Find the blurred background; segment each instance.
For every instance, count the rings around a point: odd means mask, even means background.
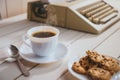
[[[27,11],[27,3],[30,1],[36,1],[34,0],[0,0],[0,19],[3,19],[14,16],[24,13]]]
[[[27,11],[27,3],[31,1],[41,1],[39,0],[0,0],[0,19],[3,19],[14,16],[24,13]],[[65,1],[63,0],[40,0],[44,2],[50,1],[52,2],[59,1]]]
[[[50,2],[56,2],[67,1],[65,0],[0,0],[0,19],[3,19],[14,16],[24,13],[27,11],[27,3],[31,1],[37,1]],[[120,7],[120,3],[118,1],[120,0],[104,0],[107,1],[111,4],[116,6],[114,7]],[[70,0],[66,0],[68,1]],[[116,3],[113,3],[114,2]]]

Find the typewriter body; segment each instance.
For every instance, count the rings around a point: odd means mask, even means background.
[[[50,17],[50,14],[53,13],[53,19],[55,16],[55,20],[51,21],[51,23],[49,24],[55,25],[61,27],[68,28],[76,30],[88,32],[93,33],[100,33],[106,29],[111,26],[115,23],[120,20],[119,15],[119,11],[112,6],[106,2],[102,0],[69,0],[67,1],[59,2],[55,2],[48,4],[48,8],[51,10],[46,9],[46,12],[40,15],[36,15],[34,11],[32,11],[32,4],[38,3],[40,2],[32,2],[28,4],[28,19],[30,20],[37,21],[41,22],[46,23]],[[38,10],[36,6],[36,8],[36,13]],[[39,3],[38,5],[40,5]]]

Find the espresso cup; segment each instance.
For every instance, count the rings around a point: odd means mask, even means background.
[[[25,43],[32,48],[33,52],[34,53],[39,56],[49,56],[53,54],[57,46],[58,42],[59,30],[54,27],[48,26],[40,26],[32,28],[27,31],[27,35],[23,38]],[[30,43],[26,42],[29,40]]]

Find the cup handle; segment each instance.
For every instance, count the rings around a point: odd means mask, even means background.
[[[30,41],[27,35],[25,35],[24,34],[23,39],[24,44],[28,46],[29,47],[31,47],[30,42]]]

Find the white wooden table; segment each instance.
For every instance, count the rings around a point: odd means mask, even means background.
[[[118,22],[102,33],[97,35],[88,33],[81,32],[68,29],[61,28],[59,27],[55,27],[59,29],[61,33],[60,34],[59,41],[65,44],[69,49],[68,55],[66,57],[62,62],[63,63],[56,62],[58,63],[46,64],[38,64],[32,63],[28,61],[22,59],[22,62],[30,73],[30,76],[28,77],[24,77],[21,73],[18,67],[15,62],[11,63],[5,62],[1,64],[0,65],[0,80],[78,80],[70,74],[67,70],[67,66],[68,62],[72,57],[77,56],[84,56],[86,50],[92,50],[97,51],[100,53],[112,56],[116,58],[118,58],[120,55],[120,21]],[[9,45],[12,44],[17,45],[15,46],[20,47],[22,43],[22,37],[27,31],[29,29],[33,27],[41,25],[45,25],[45,24],[34,22],[28,21],[26,18],[26,14],[25,14],[18,16],[3,20],[4,21],[0,21],[0,54],[2,53],[7,54],[7,50]],[[118,4],[114,7],[118,8]],[[111,0],[107,0],[111,3],[112,3]],[[115,3],[114,1],[114,4],[117,4],[117,2]],[[119,9],[120,11],[120,6]]]

